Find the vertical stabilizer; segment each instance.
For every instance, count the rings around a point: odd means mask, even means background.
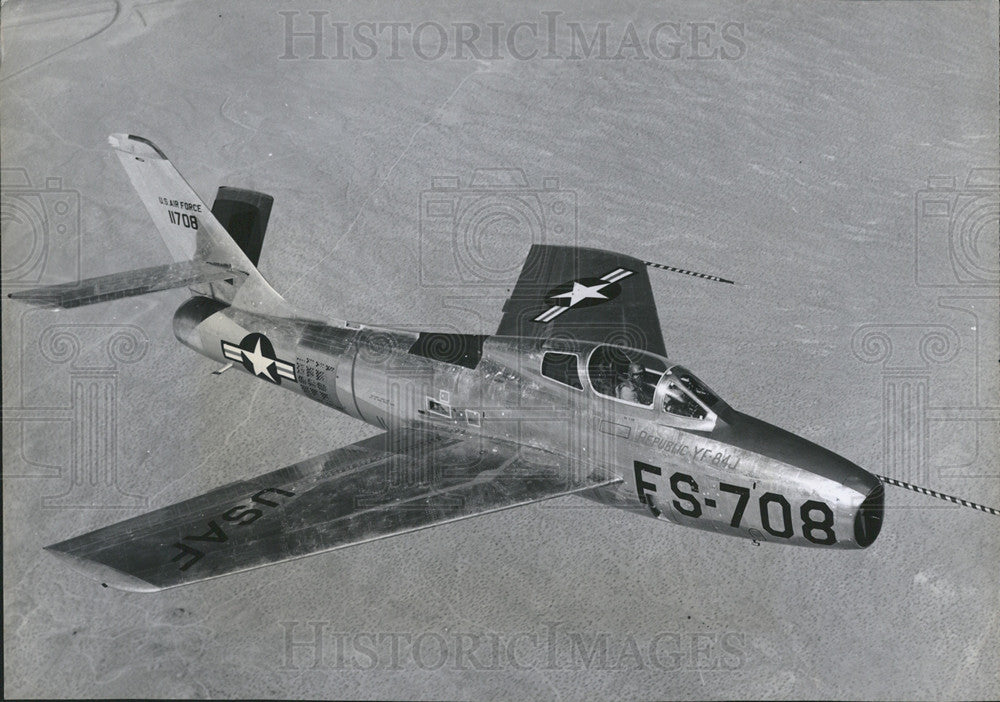
[[[224,265],[246,274],[230,283],[212,284],[210,295],[236,306],[267,314],[289,314],[295,311],[262,277],[251,259],[173,166],[160,149],[147,139],[128,134],[113,134],[109,140],[174,260],[178,262],[193,261]],[[260,255],[258,242],[254,259]],[[252,234],[252,225],[247,231]]]

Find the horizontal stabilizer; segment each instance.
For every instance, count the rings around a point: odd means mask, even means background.
[[[236,282],[246,277],[245,273],[233,269],[227,265],[193,261],[184,261],[171,264],[156,266],[91,278],[76,282],[48,286],[10,293],[9,298],[40,306],[70,308],[198,284],[226,281]]]

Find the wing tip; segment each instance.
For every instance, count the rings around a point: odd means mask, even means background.
[[[44,288],[37,288],[35,289],[11,292],[6,295],[8,299],[33,306],[42,307],[56,308],[60,307],[59,298],[53,294],[44,292]]]
[[[106,588],[110,587],[122,591],[147,593],[159,591],[163,589],[137,577],[123,572],[99,562],[75,555],[63,549],[65,542],[44,547],[43,549],[72,569],[85,576],[101,583],[102,587]]]

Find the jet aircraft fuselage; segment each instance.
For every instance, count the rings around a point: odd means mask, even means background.
[[[182,343],[219,362],[243,368],[259,380],[277,384],[384,430],[419,429],[477,439],[485,453],[493,441],[511,442],[557,455],[569,476],[597,469],[617,474],[622,481],[580,493],[590,499],[674,523],[762,541],[837,548],[865,548],[876,539],[881,523],[883,488],[877,477],[834,453],[793,434],[734,410],[684,367],[647,351],[581,340],[417,332],[359,325],[339,325],[256,314],[198,295],[181,305],[174,318],[174,333]],[[638,364],[642,371],[630,378],[627,371]]]

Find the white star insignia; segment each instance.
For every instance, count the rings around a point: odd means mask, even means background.
[[[634,274],[634,271],[623,268],[618,268],[601,277],[601,281],[592,285],[586,285],[578,281],[573,281],[571,290],[566,292],[548,296],[547,300],[553,302],[557,299],[567,299],[569,304],[554,304],[547,310],[535,317],[533,321],[541,323],[549,323],[562,314],[587,299],[602,300],[612,299],[600,291],[607,287],[624,279]]]
[[[592,286],[586,286],[577,281],[573,281],[573,290],[553,296],[553,298],[570,298],[569,306],[573,307],[581,301],[588,298],[597,299],[607,299],[607,297],[598,291],[611,284],[607,282]]]
[[[268,357],[262,354],[261,349],[261,342],[258,338],[255,350],[252,353],[245,350],[242,351],[246,359],[252,364],[255,375],[263,375],[274,380],[269,368],[274,364],[274,359]]]

